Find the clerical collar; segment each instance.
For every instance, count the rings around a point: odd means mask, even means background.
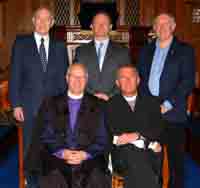
[[[72,94],[69,90],[67,94],[69,98],[70,97],[72,99],[82,99],[84,94],[85,93],[83,93],[79,95],[76,95]]]
[[[135,96],[129,96],[131,97],[126,96],[122,96],[124,97],[126,101],[132,101],[136,100],[137,95],[133,95]]]

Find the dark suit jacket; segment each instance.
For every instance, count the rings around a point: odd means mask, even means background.
[[[112,135],[119,135],[126,132],[139,132],[139,133],[150,141],[159,141],[160,139],[161,131],[162,133],[164,127],[164,123],[162,117],[161,118],[160,108],[158,100],[153,97],[147,96],[143,97],[139,95],[138,97],[137,95],[134,113],[131,109],[129,105],[126,101],[122,95],[117,95],[113,97],[108,101],[107,112],[108,125]]]
[[[101,73],[100,71],[97,58],[96,50],[95,45],[93,40],[92,42],[91,42],[80,47],[76,50],[75,62],[78,63],[82,63],[86,65],[89,73],[89,80],[87,90],[88,92],[93,94],[96,92],[101,92],[105,93],[110,96],[112,96],[118,92],[116,85],[115,87],[116,72],[119,66],[123,64],[131,63],[131,61],[128,53],[128,49],[123,47],[116,43],[111,41],[109,42],[102,68]]]
[[[148,142],[146,146],[147,148],[149,141],[161,141],[161,134],[164,128],[164,122],[161,116],[160,110],[160,106],[158,100],[152,97],[148,96],[143,97],[141,96],[137,96],[134,111],[134,113],[131,109],[129,105],[122,95],[117,95],[108,100],[107,112],[107,116],[108,124],[111,134],[111,136],[116,135],[120,135],[123,133],[139,132],[142,136],[146,138]],[[145,150],[138,149],[134,145],[130,144],[119,146],[113,146],[112,155],[112,162],[114,171],[119,173],[128,177],[125,181],[130,185],[129,181],[133,181],[132,176],[137,179],[141,181],[141,173],[143,178],[157,178],[157,183],[154,184],[159,185],[160,172],[161,168],[161,161],[162,153],[156,154],[149,149]],[[145,187],[155,187],[153,183],[152,185],[147,185]],[[137,187],[134,182],[131,187]],[[148,184],[151,181],[147,181]]]
[[[67,101],[68,97],[64,95],[52,97],[45,99],[41,107],[38,115],[36,119],[36,125],[33,130],[32,143],[25,163],[26,168],[30,171],[37,171],[41,172],[41,170],[47,171],[51,171],[51,164],[47,164],[47,169],[41,169],[44,165],[43,156],[45,152],[51,155],[58,150],[63,148],[70,149],[68,141],[68,134],[73,135],[72,139],[76,139],[76,147],[72,149],[82,150],[86,151],[91,155],[93,160],[98,159],[95,165],[105,169],[104,159],[103,155],[108,148],[108,137],[104,122],[100,108],[98,99],[93,96],[85,94],[82,101],[73,134],[71,130],[69,123],[69,116],[68,105]]]
[[[186,44],[178,40],[174,37],[166,58],[163,71],[161,75],[160,82],[160,91],[159,98],[161,103],[166,100],[171,101],[169,102],[173,105],[173,109],[164,114],[164,118],[169,121],[174,122],[184,122],[187,118],[186,110],[187,106],[187,97],[191,92],[194,86],[195,74],[195,63],[194,52],[193,48]],[[142,49],[139,57],[138,68],[141,78],[140,89],[142,95],[151,95],[148,87],[148,83],[152,62],[155,50],[155,41],[146,46]]]
[[[53,96],[63,92],[65,88],[65,80],[64,76],[68,65],[67,55],[67,51],[65,47],[63,42],[56,41],[50,37],[49,46],[49,52],[47,70],[46,74],[43,71],[42,66],[35,39],[33,34],[29,35],[17,36],[12,49],[11,65],[9,85],[9,96],[12,107],[23,106],[25,114],[25,119],[33,116],[37,112],[38,108],[41,103],[44,96]]]

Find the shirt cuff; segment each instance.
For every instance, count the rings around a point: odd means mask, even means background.
[[[60,159],[64,159],[64,149],[62,149],[58,150],[58,151],[53,153],[53,155]]]
[[[168,111],[172,109],[173,109],[173,105],[167,100],[166,99],[163,103],[163,105]]]
[[[53,153],[53,155],[60,159],[64,159],[64,149],[62,149],[58,150],[58,151]],[[87,157],[86,160],[91,159],[93,158],[91,154],[87,153],[86,152]]]
[[[86,160],[94,158],[92,156],[92,155],[86,152],[86,156],[87,156]]]

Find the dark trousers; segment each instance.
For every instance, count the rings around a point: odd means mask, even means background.
[[[39,185],[40,183],[40,188],[47,188],[45,187],[52,188],[111,188],[111,176],[104,171],[101,167],[101,165],[99,168],[99,164],[95,164],[99,161],[93,160],[84,161],[82,164],[78,165],[69,165],[63,160],[57,158],[53,156],[51,156],[46,160],[46,164],[44,164],[45,172],[46,170],[45,175],[41,176],[40,178]]]
[[[184,154],[185,134],[185,130],[181,124],[173,124],[168,122],[168,125],[165,132],[164,139],[165,144],[166,142],[168,158],[169,168],[169,174],[170,172],[169,181],[169,188],[184,188]]]
[[[114,153],[114,160],[117,160],[115,164],[120,161],[121,161],[121,165],[123,165],[123,171],[124,181],[125,185],[124,188],[160,188],[162,187],[161,176],[161,170],[162,154],[160,153],[155,153],[152,151],[148,149],[147,150],[139,149],[134,146],[130,144],[129,145],[120,147],[117,148],[118,151]]]
[[[34,122],[33,118],[30,118],[26,120],[25,121],[23,125],[23,151],[24,159],[26,158],[28,153],[31,142],[32,134],[33,130]],[[26,188],[39,188],[38,182],[38,178],[37,175],[33,175],[26,171],[26,169],[24,170],[25,176],[25,178],[27,183]]]

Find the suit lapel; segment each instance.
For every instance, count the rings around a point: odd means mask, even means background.
[[[101,72],[104,72],[104,69],[106,69],[106,67],[109,62],[110,57],[112,57],[113,49],[114,51],[113,46],[111,39],[108,44],[106,52],[103,63],[102,70]]]
[[[149,61],[151,65],[153,63],[153,59],[156,48],[156,46],[155,41],[151,44],[150,48],[151,49],[147,51],[149,52],[148,55],[148,59],[151,61]]]
[[[175,36],[170,47],[167,55],[165,61],[162,74],[161,73],[160,81],[160,85],[162,85],[165,79],[165,75],[169,73],[168,71],[168,67],[169,67],[171,63],[175,63],[173,60],[175,53],[176,55],[176,50],[177,46],[176,48],[177,44]],[[160,91],[162,88],[161,86]],[[160,92],[161,94],[161,91]]]
[[[43,72],[42,64],[40,59],[40,55],[38,50],[35,38],[33,32],[30,38],[30,47],[27,49],[31,49],[31,53],[30,55],[32,58],[31,62],[35,64],[40,68],[36,69],[41,71],[39,72]]]
[[[35,60],[32,62],[38,63],[38,64],[41,68],[42,71],[42,66],[39,53],[37,46],[36,41],[34,37],[34,34],[32,34],[31,38],[30,42],[31,41],[30,43],[32,51],[33,56]]]
[[[82,123],[84,123],[84,119],[86,118],[85,113],[87,113],[89,109],[89,107],[88,109],[89,104],[87,96],[84,96],[81,103],[80,109],[77,116],[76,125],[74,126],[76,126],[74,130],[77,131],[78,131],[81,126]]]
[[[69,126],[69,114],[68,103],[68,99],[67,95],[66,95],[62,96],[62,97],[58,99],[56,108],[57,112],[56,114],[57,118],[56,116],[56,122],[58,122],[54,125],[56,125],[56,129],[61,131],[65,133],[66,131],[66,126]],[[67,129],[68,131],[68,128]]]
[[[100,74],[100,70],[99,67],[97,54],[96,50],[95,43],[93,40],[88,46],[89,49],[88,49],[90,57],[90,59],[91,59],[95,62],[91,63],[90,62],[90,66],[92,66],[91,70],[92,68],[92,70],[97,72],[97,74]]]
[[[47,71],[47,73],[50,68],[51,70],[51,66],[55,63],[57,62],[54,61],[55,53],[55,44],[53,40],[53,39],[50,38],[49,43],[49,49],[48,58]]]
[[[176,47],[177,42],[176,44],[176,39],[174,38],[170,47],[167,55],[166,58],[164,66],[164,70],[163,68],[164,71],[166,67],[169,63],[173,62],[171,60],[171,57],[172,59],[175,53]]]
[[[148,70],[148,73],[146,74],[148,74],[147,77],[148,78],[149,78],[152,64],[153,63],[153,59],[156,48],[155,43],[155,41],[153,42],[152,43],[147,51],[147,57],[145,58],[147,61],[146,66],[148,66],[146,70]]]

